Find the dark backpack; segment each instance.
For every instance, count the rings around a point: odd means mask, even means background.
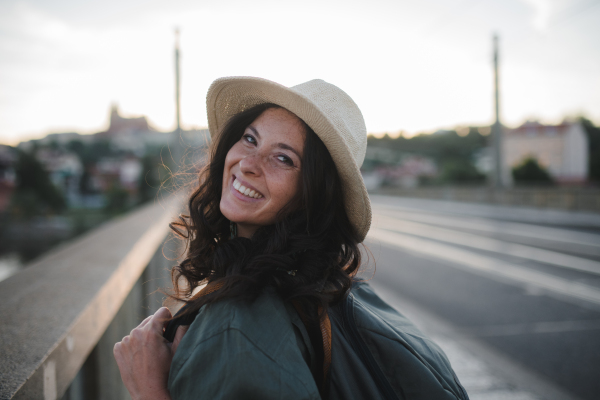
[[[413,323],[378,297],[367,283],[357,281],[344,301],[329,309],[317,335],[323,338],[324,365],[317,371],[313,371],[316,381],[322,383],[321,374],[326,375],[325,384],[320,390],[322,397],[332,400],[342,399],[429,400],[468,400],[468,395],[460,383],[443,351],[415,327]],[[192,324],[196,314],[187,314],[169,321],[163,336],[171,342],[178,326]],[[195,296],[202,296],[217,290],[221,287],[216,285],[205,289]]]
[[[457,399],[467,400],[468,396],[452,369],[448,360],[442,350],[414,326],[409,320],[378,297],[367,283],[355,282],[351,291],[345,300],[328,311],[332,332],[329,399],[399,399],[422,400]]]

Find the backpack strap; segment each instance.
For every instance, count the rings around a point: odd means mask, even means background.
[[[169,320],[164,328],[163,336],[168,342],[173,342],[177,329],[181,325],[189,326],[194,320],[197,314],[185,314],[185,310],[188,308],[189,304],[184,304],[170,321]],[[221,281],[213,284],[210,283],[189,299],[192,301],[204,296],[211,294],[218,290],[224,285]]]
[[[319,391],[323,399],[328,398],[328,376],[331,365],[332,353],[332,333],[331,324],[327,310],[323,311],[323,307],[319,306],[317,311],[320,316],[319,327],[319,331],[321,339],[323,355],[323,363],[321,371],[318,371],[322,374],[320,380],[315,377],[315,378],[320,384]],[[307,316],[301,304],[297,301],[293,301],[291,302],[301,319],[306,329],[310,332],[312,328],[310,327],[315,325],[310,323]]]
[[[323,363],[323,384],[325,385],[328,380],[328,374],[331,366],[332,354],[332,331],[331,324],[327,310],[323,311],[322,307],[320,305],[318,308],[319,315],[322,315],[320,322],[320,327],[323,343],[324,360]]]
[[[220,289],[224,284],[223,282],[218,282],[214,284],[208,284],[201,290],[193,296],[190,300],[191,301],[195,300],[199,298],[210,294]]]

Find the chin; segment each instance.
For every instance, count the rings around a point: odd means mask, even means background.
[[[232,201],[225,198],[221,200],[220,206],[220,210],[224,217],[233,222],[237,223],[241,223],[248,219],[249,216],[241,210],[239,206],[235,205]]]

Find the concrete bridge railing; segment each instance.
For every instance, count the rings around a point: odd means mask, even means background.
[[[161,306],[163,295],[155,292],[157,288],[170,286],[169,267],[174,263],[163,257],[163,245],[169,234],[168,225],[176,213],[177,200],[164,203],[147,205],[59,247],[0,284],[0,399],[112,399],[130,398],[122,383],[112,350],[115,343],[128,333],[148,315],[154,312]]]

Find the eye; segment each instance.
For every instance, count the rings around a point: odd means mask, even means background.
[[[277,155],[276,158],[287,165],[292,166],[294,166],[292,159],[285,155]]]
[[[256,144],[256,138],[252,135],[248,133],[247,133],[242,136],[242,140],[250,144]]]

